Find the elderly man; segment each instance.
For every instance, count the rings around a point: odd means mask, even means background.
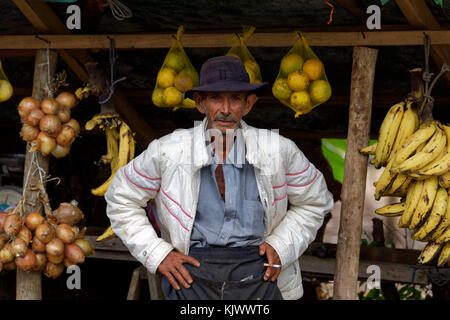
[[[268,83],[251,84],[242,62],[235,57],[222,56],[208,59],[201,68],[199,87],[186,92],[184,97],[193,97],[198,110],[206,116],[203,121],[189,130],[179,130],[151,142],[148,149],[118,171],[105,196],[107,203],[107,213],[114,231],[129,249],[131,254],[152,273],[161,272],[162,276],[162,289],[167,299],[299,299],[303,293],[298,258],[314,239],[326,213],[333,208],[333,199],[322,175],[292,141],[274,132],[249,126],[242,119],[253,107],[258,97],[267,90]],[[143,208],[151,198],[156,200],[157,218],[161,233],[160,238],[150,223]]]

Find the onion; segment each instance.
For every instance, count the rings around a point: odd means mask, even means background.
[[[15,261],[17,268],[26,271],[31,271],[35,265],[36,263],[36,256],[34,252],[32,250],[28,249],[23,257],[16,257]]]
[[[70,151],[71,147],[70,145],[64,147],[58,144],[57,143],[54,149],[53,149],[51,153],[55,158],[59,159],[64,157],[68,155]]]
[[[56,140],[48,135],[48,134],[44,132],[40,132],[36,140],[37,144],[37,148],[41,151],[42,154],[46,155],[50,154],[53,149],[55,148],[56,144]]]
[[[48,261],[55,264],[58,264],[63,262],[65,257],[64,258],[64,254],[58,255],[52,255],[47,253],[46,258],[47,256]]]
[[[45,243],[40,240],[36,236],[33,238],[32,245],[32,250],[37,253],[42,253],[46,252],[46,243]]]
[[[49,136],[56,137],[59,132],[61,129],[61,122],[59,118],[55,115],[44,115],[41,119],[39,123],[39,127],[41,132],[46,132]]]
[[[36,212],[31,212],[33,213],[28,214],[25,219],[25,223],[28,228],[33,231],[41,224],[44,222],[44,218],[40,213]]]
[[[71,116],[71,112],[70,108],[69,108],[65,106],[61,106],[57,114],[58,118],[60,119],[61,123],[65,123],[69,121]]]
[[[18,106],[18,111],[21,121],[24,122],[31,110],[36,109],[38,109],[40,105],[39,101],[32,97],[24,97],[20,102]]]
[[[20,135],[24,141],[31,142],[36,139],[40,131],[39,132],[39,128],[32,126],[26,123],[25,122],[22,126],[20,133]]]
[[[66,257],[63,262],[65,267],[69,268],[70,266],[77,265],[68,259]]]
[[[48,242],[46,246],[46,250],[47,254],[54,256],[58,256],[64,253],[64,244],[62,240],[58,238],[54,238],[49,242]]]
[[[78,121],[77,120],[72,118],[66,123],[64,124],[70,126],[74,129],[75,135],[76,136],[78,136],[81,130],[81,127]]]
[[[0,273],[3,269],[3,264],[0,260]]]
[[[19,232],[16,236],[18,238],[22,239],[26,243],[27,247],[32,238],[32,234],[30,230],[25,226],[22,226]]]
[[[62,125],[62,126],[60,131],[56,137],[56,141],[59,145],[64,146],[68,146],[73,143],[73,142],[75,138],[75,133],[74,129],[70,126],[66,125]]]
[[[6,236],[0,236],[0,249],[2,249],[4,247],[8,240]]]
[[[54,235],[54,231],[53,230],[48,223],[43,223],[36,228],[35,233],[35,237],[37,238],[44,243],[48,243],[49,242],[53,239]]]
[[[0,214],[0,234],[4,232],[4,223],[8,215],[8,214],[3,212],[1,213]]]
[[[19,217],[15,214],[10,214],[12,215],[8,215],[4,223],[4,231],[7,235],[11,236],[16,235],[19,231],[21,227],[21,222]]]
[[[74,234],[76,240],[77,238],[78,240],[78,238],[80,231],[79,227],[77,226],[71,226],[71,229]]]
[[[56,101],[57,101],[62,105],[67,107],[71,109],[72,108],[76,106],[79,102],[75,95],[69,92],[62,92],[56,97]]]
[[[83,263],[85,259],[85,256],[82,250],[78,245],[74,244],[69,244],[65,246],[64,254],[66,258],[75,264]]]
[[[27,251],[28,248],[27,245],[23,239],[19,238],[16,238],[12,241],[11,246],[13,254],[17,257],[21,257],[24,256]]]
[[[11,271],[16,269],[16,265],[14,261],[10,261],[12,262],[4,263],[3,265],[3,269],[7,271]]]
[[[62,240],[66,244],[74,242],[75,238],[75,235],[72,230],[70,225],[66,224],[59,224],[56,228],[56,237]]]
[[[77,239],[75,242],[75,244],[79,246],[83,252],[86,257],[91,255],[96,252],[95,251],[93,248],[92,244],[87,240],[83,239]]]
[[[65,224],[73,225],[77,224],[83,217],[83,214],[81,210],[77,207],[69,203],[64,202],[60,204],[60,205],[54,212],[53,210],[53,214],[57,220],[58,224],[67,223]]]
[[[36,262],[33,268],[34,271],[44,271],[46,265],[48,260],[45,254],[41,253],[38,253],[34,256],[36,256]]]
[[[12,249],[10,245],[8,244],[7,243],[0,251],[0,261],[4,263],[7,263],[13,261],[15,257]]]
[[[32,109],[29,113],[26,119],[26,123],[31,126],[38,126],[42,117],[44,116],[44,113],[39,109]]]
[[[60,107],[59,103],[54,99],[52,98],[46,98],[48,99],[44,99],[41,103],[41,110],[47,115],[57,115],[58,112]]]
[[[49,261],[46,265],[44,272],[44,273],[47,277],[55,279],[59,277],[62,273],[64,269],[64,264],[62,263],[58,264],[54,264],[50,262]]]

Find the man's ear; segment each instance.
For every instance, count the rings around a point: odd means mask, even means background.
[[[197,110],[202,114],[205,114],[205,111],[201,102],[202,102],[203,98],[201,94],[198,92],[194,92],[193,94],[193,98],[195,102]]]
[[[247,98],[247,103],[244,109],[242,116],[244,116],[248,114],[250,112],[257,100],[257,98],[256,94],[249,94]]]

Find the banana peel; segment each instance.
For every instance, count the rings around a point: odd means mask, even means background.
[[[96,241],[99,242],[106,241],[117,237],[115,233],[113,231],[111,226],[109,226],[104,232],[103,234],[96,238]]]

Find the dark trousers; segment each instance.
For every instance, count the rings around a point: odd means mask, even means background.
[[[263,264],[267,262],[266,256],[260,256],[256,246],[238,248],[220,247],[192,248],[188,254],[200,261],[200,267],[195,267],[190,264],[184,264],[190,273],[193,280],[191,287],[187,289],[180,285],[181,290],[175,290],[170,284],[166,277],[162,276],[162,289],[166,299],[171,300],[283,300],[276,281],[264,280],[263,278],[266,268]]]

